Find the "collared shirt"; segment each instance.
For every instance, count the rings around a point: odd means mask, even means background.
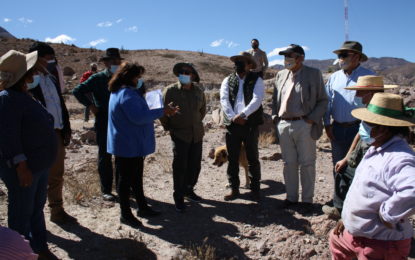
[[[411,224],[407,218],[415,212],[415,153],[408,144],[402,137],[396,136],[380,147],[376,148],[372,145],[364,156],[357,169],[351,186],[346,197],[342,213],[342,217],[345,227],[352,235],[357,236],[380,240],[402,240],[412,237],[413,229]],[[387,222],[393,224],[393,229],[387,228],[381,221],[379,215]]]
[[[40,82],[39,84],[41,88],[44,98],[46,106],[46,110],[53,116],[54,120],[54,128],[57,129],[62,129],[63,127],[62,109],[60,100],[56,87],[54,83],[51,79],[49,74],[44,74],[40,73]]]
[[[237,114],[243,113],[248,116],[255,112],[261,106],[264,95],[264,86],[262,78],[258,77],[258,78],[255,84],[253,93],[253,97],[249,104],[245,105],[243,90],[243,87],[245,78],[240,78],[238,74],[236,74],[239,80],[239,84],[237,96],[235,102],[234,107],[232,107],[229,98],[229,88],[228,84],[229,76],[224,79],[221,86],[220,93],[220,100],[222,108],[228,119],[233,119]]]
[[[170,132],[170,134],[187,143],[197,143],[203,140],[204,133],[203,120],[206,114],[206,101],[203,89],[196,84],[192,83],[192,87],[188,89],[183,88],[181,83],[177,82],[166,87],[163,92],[163,97],[165,106],[172,102],[174,106],[179,106],[180,112],[171,117],[163,116],[160,120],[164,128]]]
[[[301,100],[301,84],[296,84],[301,81],[301,69],[295,73],[289,72],[287,79],[282,87],[281,99],[283,100],[287,99],[286,103],[281,105],[278,115],[283,118],[295,117],[299,117],[304,116],[303,106]],[[287,92],[291,89],[290,93]]]
[[[354,101],[356,91],[346,90],[344,87],[355,86],[357,81],[358,77],[368,75],[375,75],[372,71],[362,67],[363,66],[358,66],[350,75],[346,74],[344,70],[340,70],[332,74],[326,84],[326,91],[329,99],[328,108],[325,114],[324,119],[324,125],[330,125],[332,119],[337,122],[343,123],[356,121],[356,119],[351,115],[351,111],[357,107],[357,105]]]
[[[265,72],[268,67],[268,61],[267,56],[265,52],[258,48],[257,50],[253,49],[248,50],[247,52],[251,54],[256,63],[257,67],[253,70],[251,70],[255,72],[259,72],[261,71]]]

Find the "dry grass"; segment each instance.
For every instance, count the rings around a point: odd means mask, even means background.
[[[194,245],[194,244],[187,247],[187,252],[182,255],[179,257],[174,258],[174,260],[215,260],[219,258],[216,255],[216,249],[212,246],[207,243],[208,238],[205,238],[202,244],[203,245]]]
[[[260,134],[258,140],[259,147],[264,148],[269,147],[270,145],[275,143],[276,139],[275,135],[275,131],[273,130],[270,132],[265,132]]]

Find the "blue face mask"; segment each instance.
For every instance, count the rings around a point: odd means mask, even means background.
[[[180,83],[185,85],[191,83],[190,75],[187,75],[179,74],[179,78],[178,76]]]
[[[111,65],[110,70],[112,74],[116,74],[115,73],[119,67],[118,65]]]
[[[361,108],[367,107],[363,104],[362,97],[359,97],[355,96],[354,99],[354,103],[356,107]]]
[[[28,83],[26,84],[28,89],[29,90],[34,88],[38,86],[40,82],[40,75],[34,75],[33,77],[33,81],[32,83]]]
[[[137,83],[136,88],[139,89],[143,86],[144,82],[142,79],[139,79]]]
[[[359,129],[359,133],[361,140],[369,144],[371,144],[376,140],[370,136],[370,135],[372,128],[367,123],[363,122],[360,125]]]

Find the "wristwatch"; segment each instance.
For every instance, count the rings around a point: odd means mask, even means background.
[[[240,118],[245,119],[247,118],[246,114],[242,112],[241,114],[240,112]]]

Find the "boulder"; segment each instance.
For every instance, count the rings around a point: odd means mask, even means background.
[[[74,68],[73,70],[71,67],[66,66],[63,68],[63,72],[64,76],[71,76],[75,74]]]

